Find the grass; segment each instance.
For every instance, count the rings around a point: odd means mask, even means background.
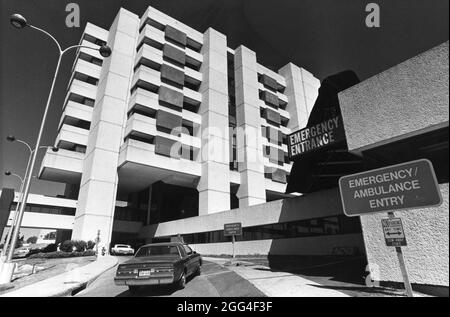
[[[55,276],[88,264],[96,260],[96,256],[90,256],[86,257],[67,258],[51,259],[38,259],[40,258],[33,259],[17,260],[13,261],[20,267],[26,265],[35,266],[42,269],[33,274],[32,274],[31,270],[23,271],[26,275],[14,278],[12,282],[1,287],[0,288],[0,294],[1,294],[21,288]]]

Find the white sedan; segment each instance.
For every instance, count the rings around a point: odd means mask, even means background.
[[[114,255],[134,255],[134,249],[129,245],[120,244],[116,244],[111,250],[111,254]]]

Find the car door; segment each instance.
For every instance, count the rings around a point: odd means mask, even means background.
[[[187,266],[188,273],[189,275],[196,271],[198,265],[196,259],[195,255],[193,251],[189,246],[185,245],[183,245],[183,247],[188,257]]]

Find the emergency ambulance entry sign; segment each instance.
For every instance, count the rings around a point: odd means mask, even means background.
[[[359,216],[367,214],[407,209],[412,209],[436,206],[442,204],[442,197],[432,165],[430,161],[425,159],[421,159],[414,161],[390,166],[341,177],[339,180],[339,185],[344,213],[348,216]]]

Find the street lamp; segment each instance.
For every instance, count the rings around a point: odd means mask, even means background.
[[[10,23],[16,28],[21,29],[28,27],[44,34],[50,38],[56,45],[59,53],[55,71],[46,104],[42,120],[34,149],[39,149],[45,123],[49,107],[55,84],[61,61],[63,55],[71,49],[80,48],[96,49],[88,46],[78,45],[69,46],[63,50],[58,42],[50,33],[27,22],[27,21],[21,14],[13,14],[10,18]],[[11,244],[12,246],[16,245],[23,216],[29,192],[32,177],[31,177],[35,164],[38,150],[30,152],[32,153],[30,162],[29,171],[25,176],[24,183],[24,191],[22,197],[22,202],[18,213],[17,224],[14,228]],[[0,284],[9,283],[14,272],[15,265],[11,261],[13,256],[14,248],[10,248],[6,260],[0,273]],[[103,57],[109,57],[111,54],[111,50],[107,45],[103,45],[98,50]]]
[[[12,14],[10,18],[10,23],[15,27],[19,29],[23,28],[27,26],[27,22],[25,18],[22,15],[18,14]]]
[[[7,176],[15,176],[19,178],[21,182],[19,198],[16,207],[12,223],[2,250],[0,254],[0,262],[3,262],[5,260],[5,256],[12,236],[13,230],[16,226],[18,217],[18,213],[20,206],[23,202],[23,191],[25,180],[29,170],[31,157],[33,153],[36,149],[31,149],[31,146],[25,141],[16,138],[12,135],[9,135],[5,138],[10,142],[18,142],[24,144],[28,148],[29,152],[29,157],[24,176],[22,178],[20,175],[12,173],[11,171],[6,171],[5,174]],[[37,149],[43,149],[44,148],[49,149],[51,148],[53,152],[57,152],[60,148],[53,146],[41,146]]]

